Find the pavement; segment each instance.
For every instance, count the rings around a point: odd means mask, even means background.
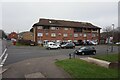
[[[9,69],[5,72],[3,74],[3,78],[25,78],[26,74],[28,79],[28,76],[29,78],[31,74],[32,76],[36,74],[37,74],[37,78],[41,78],[41,76],[38,76],[38,73],[46,78],[70,78],[70,75],[67,73],[62,69],[56,66],[54,63],[56,60],[62,60],[68,58],[68,56],[61,56],[63,55],[59,56],[45,57],[43,57],[30,59],[22,61],[6,66],[3,67],[9,67]]]

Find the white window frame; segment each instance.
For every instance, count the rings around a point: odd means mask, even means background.
[[[61,33],[58,33],[59,36],[61,36]]]
[[[52,23],[52,21],[49,21],[49,23]]]
[[[42,37],[43,35],[43,33],[37,33],[38,38],[39,37]]]
[[[68,30],[68,28],[64,28],[64,30]]]
[[[45,33],[46,36],[50,35],[48,34],[50,33]]]
[[[79,42],[76,40],[74,40],[74,42]]]
[[[85,32],[83,36],[86,37],[87,37],[87,34]]]
[[[82,36],[84,34],[80,33],[79,36]]]
[[[78,34],[76,33],[74,33],[74,37],[78,37]]]
[[[56,37],[56,33],[51,33],[51,37]]]
[[[38,26],[37,29],[43,29],[43,27],[42,26]]]
[[[92,37],[96,37],[96,36],[93,32]]]
[[[55,30],[56,28],[55,27],[51,27],[51,30]]]
[[[67,37],[68,35],[69,34],[65,33],[64,32],[63,37]]]

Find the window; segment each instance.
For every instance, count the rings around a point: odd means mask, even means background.
[[[72,34],[69,35],[72,37]]]
[[[84,33],[84,37],[87,37],[87,35],[88,34]]]
[[[38,26],[37,29],[42,29],[43,27],[42,26]]]
[[[49,26],[44,26],[43,29],[49,29]]]
[[[74,42],[77,42],[77,40],[74,40]]]
[[[56,34],[55,33],[51,33],[51,37],[56,37]]]
[[[46,36],[48,36],[48,33],[46,33]]]
[[[78,37],[78,34],[74,34],[74,37]]]
[[[49,23],[52,23],[52,21],[49,21]]]
[[[82,36],[82,33],[78,34],[81,36]]]
[[[91,35],[89,32],[88,34],[89,38]]]
[[[39,33],[37,34],[38,36],[39,37],[43,36],[43,33]]]
[[[61,33],[58,33],[59,36],[61,36]]]
[[[69,36],[67,34],[63,34],[64,38],[65,37]]]
[[[74,32],[82,32],[82,28],[74,28]]]
[[[64,30],[68,30],[68,28],[64,28]]]
[[[92,34],[92,37],[95,37],[95,34]]]
[[[55,30],[55,27],[51,27],[51,30]]]
[[[93,29],[93,31],[97,31],[97,29]]]
[[[38,44],[41,44],[42,42],[42,40],[38,40]]]

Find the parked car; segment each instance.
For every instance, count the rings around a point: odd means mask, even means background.
[[[94,47],[87,46],[85,47],[81,47],[73,52],[76,54],[79,55],[91,54],[94,54],[95,56],[96,52],[96,51]]]
[[[74,46],[78,46],[83,45],[83,42],[72,42],[76,45]]]
[[[120,42],[115,43],[118,45],[120,45]]]
[[[56,44],[53,42],[48,42],[47,47],[46,45],[46,49],[60,49],[60,46]]]
[[[60,45],[64,45],[65,44],[69,42],[61,42]]]
[[[30,46],[36,46],[38,44],[36,42],[32,41],[30,41]]]
[[[91,44],[95,45],[99,44],[97,42],[91,41],[90,42]]]
[[[61,48],[75,48],[75,44],[71,42],[63,44],[62,43]]]
[[[97,45],[98,43],[93,41],[87,40],[88,41],[84,41],[84,45]]]

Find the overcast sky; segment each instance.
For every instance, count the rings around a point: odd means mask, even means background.
[[[2,4],[2,28],[5,32],[9,33],[13,31],[17,32],[28,31],[31,29],[33,24],[37,22],[41,18],[53,19],[66,20],[76,21],[85,22],[89,22],[93,24],[102,28],[108,26],[112,26],[110,25],[115,24],[115,27],[119,26],[118,25],[118,2],[5,2],[3,3]],[[1,16],[1,12],[0,14]]]

